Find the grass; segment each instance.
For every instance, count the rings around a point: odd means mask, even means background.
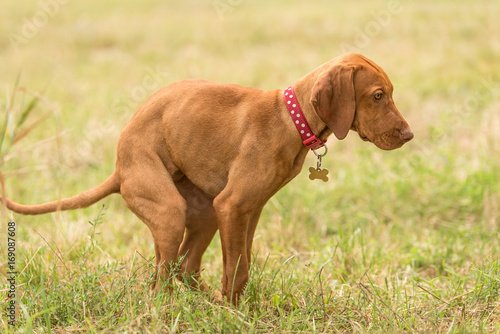
[[[365,54],[384,68],[395,84],[395,102],[414,129],[415,139],[398,151],[384,152],[350,134],[342,143],[330,138],[329,152],[322,162],[332,175],[328,184],[312,183],[307,177],[307,169],[274,197],[265,208],[255,238],[251,277],[239,308],[214,303],[209,295],[190,290],[178,282],[173,294],[149,294],[148,287],[153,271],[154,251],[149,229],[127,210],[119,196],[112,196],[88,209],[33,217],[8,214],[2,221],[16,220],[18,314],[16,327],[8,327],[4,315],[1,321],[2,331],[10,333],[122,332],[139,333],[213,332],[422,333],[500,333],[500,121],[499,4],[493,1],[358,1],[346,3],[272,1],[148,1],[66,2],[47,11],[41,1],[1,2],[0,7],[1,84],[5,93],[0,94],[1,168],[8,197],[23,203],[38,203],[78,193],[103,181],[113,170],[118,135],[139,105],[155,90],[175,80],[197,77],[267,89],[283,88],[318,65],[348,49]],[[223,263],[217,235],[204,256],[204,279],[219,289]],[[2,269],[7,265],[7,243],[0,242]],[[48,19],[31,30],[25,26],[45,13]],[[8,285],[5,277],[1,291],[7,295]],[[311,153],[305,166],[316,163]],[[34,128],[30,128],[46,115],[51,115]],[[2,303],[4,311],[9,300],[4,297]]]

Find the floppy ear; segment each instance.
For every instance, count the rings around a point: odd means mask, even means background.
[[[351,66],[341,65],[334,65],[319,75],[313,87],[310,101],[312,104],[317,114],[333,132],[339,140],[344,139],[352,125],[356,108],[355,99],[354,81],[353,80],[355,68]]]

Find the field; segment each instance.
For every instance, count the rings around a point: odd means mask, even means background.
[[[263,212],[255,237],[250,281],[238,308],[215,302],[209,295],[190,290],[177,282],[173,293],[149,294],[148,285],[154,270],[154,248],[149,229],[124,206],[121,196],[113,195],[86,209],[31,217],[3,211],[0,249],[2,303],[1,331],[8,333],[336,333],[500,333],[500,2],[495,0],[433,1],[374,0],[334,1],[193,0],[111,1],[26,0],[0,2],[0,138],[0,166],[8,198],[30,205],[70,196],[101,183],[114,169],[117,137],[137,108],[158,88],[183,78],[202,78],[265,89],[285,88],[315,67],[345,52],[361,52],[384,68],[395,86],[394,101],[414,130],[415,139],[398,150],[387,152],[361,140],[354,131],[342,142],[330,136],[329,151],[322,164],[332,173],[329,183],[308,180],[307,169],[316,162],[310,153],[301,174],[269,201]],[[218,290],[223,266],[218,234],[204,256],[204,278]],[[16,298],[10,298],[8,227],[15,231]],[[15,325],[9,326],[9,305],[16,302]]]

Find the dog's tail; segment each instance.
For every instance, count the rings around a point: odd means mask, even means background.
[[[22,205],[0,196],[0,206],[3,202],[8,209],[20,214],[27,215],[35,215],[48,213],[58,211],[62,211],[88,207],[103,198],[113,193],[118,193],[120,190],[120,181],[115,171],[109,178],[99,185],[74,196],[47,203],[35,205]]]

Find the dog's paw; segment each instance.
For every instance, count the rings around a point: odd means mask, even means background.
[[[209,291],[210,295],[210,301],[215,304],[219,305],[223,305],[224,303],[224,299],[222,293],[218,290],[211,290]]]

